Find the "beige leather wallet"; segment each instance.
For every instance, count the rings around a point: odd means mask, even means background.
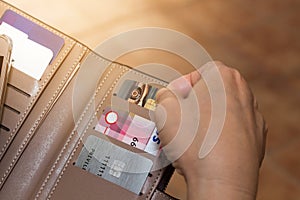
[[[5,2],[0,1],[0,17],[9,10],[42,27],[63,40],[63,44],[44,71],[40,79],[36,79],[15,68],[11,69],[10,76],[8,81],[6,97],[0,132],[0,199],[85,199],[103,199],[107,200],[118,199],[175,199],[163,192],[173,172],[173,168],[169,165],[164,165],[163,153],[155,156],[138,149],[119,140],[105,135],[96,130],[105,109],[110,105],[125,106],[131,113],[147,118],[148,110],[140,106],[130,103],[115,96],[116,92],[124,85],[126,80],[155,84],[157,88],[166,86],[166,82],[120,64],[112,62],[98,55],[90,49],[76,40],[45,24]],[[145,167],[146,178],[133,178],[130,183],[121,182],[117,183],[86,170],[86,166],[78,164],[88,147],[95,137],[102,141],[109,141],[109,148],[121,153],[130,156],[134,163],[137,158],[150,162],[152,169],[148,172]],[[109,170],[102,168],[117,180],[122,176],[130,177],[130,174],[123,173],[125,162],[118,161],[113,163]],[[95,151],[101,154],[105,149],[98,145]],[[96,160],[91,168],[99,165]],[[124,185],[131,185],[126,188]]]

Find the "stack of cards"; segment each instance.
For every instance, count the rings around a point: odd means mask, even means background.
[[[117,146],[94,135],[90,135],[84,145],[77,160],[75,165],[81,168],[133,192],[139,194],[148,176],[153,164],[151,160],[143,156]],[[110,107],[105,108],[103,111],[98,122],[95,127],[95,130],[110,137],[114,138],[133,147],[140,149],[155,156],[159,156],[160,146],[160,141],[155,123],[132,112]],[[158,89],[148,84],[130,80],[125,80],[119,90],[115,95],[120,98],[129,102],[150,110],[154,110],[156,107],[155,97]]]
[[[160,142],[155,124],[155,123],[149,120],[130,112],[119,109],[114,109],[108,106],[103,112],[98,123],[95,128],[95,130],[137,148],[142,150],[155,156],[158,154],[160,147]],[[119,90],[114,95],[133,104],[143,107],[149,110],[155,110],[156,106],[156,94],[159,89],[147,83],[144,83],[133,80],[125,80],[122,84]]]

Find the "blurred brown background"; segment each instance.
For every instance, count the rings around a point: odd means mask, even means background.
[[[269,130],[266,155],[261,172],[258,199],[274,200],[281,199],[293,200],[300,199],[300,128],[299,124],[300,116],[300,43],[299,39],[300,33],[300,0],[266,0],[262,1],[254,0],[250,1],[242,0],[189,0],[185,1],[167,0],[156,1],[150,0],[89,0],[85,1],[73,0],[53,0],[49,1],[31,0],[22,1],[18,0],[6,0],[9,2],[26,11],[30,14],[83,42],[92,48],[111,36],[137,27],[154,26],[169,28],[182,32],[193,38],[203,45],[213,58],[222,61],[228,65],[239,69],[249,82],[260,104],[260,108],[269,124]],[[185,194],[186,189],[183,178],[176,174],[166,190],[173,195],[182,199],[186,199]]]

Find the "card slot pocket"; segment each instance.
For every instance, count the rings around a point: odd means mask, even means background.
[[[120,142],[125,144],[130,149],[135,149],[129,145],[136,145],[137,149],[141,150],[144,155],[149,155],[153,157],[157,156],[159,151],[159,139],[156,130],[154,122],[152,122],[150,117],[152,110],[136,104],[129,102],[123,98],[120,97],[116,94],[126,86],[125,81],[136,81],[142,83],[146,83],[159,89],[166,86],[166,83],[147,75],[137,71],[133,70],[129,70],[124,73],[112,90],[112,95],[108,96],[105,101],[100,107],[96,107],[95,110],[97,110],[95,119],[92,124],[95,127],[98,123],[96,131],[100,134],[107,134],[109,138],[117,138]],[[117,112],[118,117],[117,124],[118,128],[114,125],[112,125],[105,123],[104,116],[108,113],[107,108],[111,108]],[[145,125],[145,128],[138,127],[135,123],[136,122],[141,125]],[[155,99],[155,96],[148,95],[152,97],[148,99]],[[121,131],[123,135],[117,134],[115,133]],[[95,100],[101,100],[101,95]],[[125,113],[129,114],[127,118]],[[106,114],[103,115],[104,110]]]
[[[109,200],[122,199],[127,200],[125,199],[131,200],[138,199],[137,195],[125,189],[102,178],[83,170],[82,169],[71,164],[64,173],[63,179],[60,179],[60,184],[56,188],[54,193],[50,197],[48,196],[49,199],[72,199],[76,200],[85,199],[104,199]]]
[[[44,87],[44,85],[51,80],[51,78],[55,73],[64,60],[69,54],[74,46],[74,42],[68,45],[68,47],[64,47],[62,50],[63,52],[61,56],[59,53],[58,57],[54,60],[53,64],[49,65],[48,66],[45,70],[40,80],[37,80],[31,77],[17,69],[13,67],[11,68],[10,75],[8,82],[9,86],[10,85],[20,92],[30,97],[36,95],[40,87]]]
[[[13,108],[6,106],[4,106],[3,114],[3,118],[1,124],[9,129],[9,131],[14,128],[15,122],[16,121],[17,121],[20,116],[20,115],[19,111],[13,109]]]
[[[39,87],[44,86],[46,81],[47,83],[55,73],[65,58],[69,53],[76,42],[75,40],[57,30],[31,16],[5,2],[0,2],[0,15],[1,17],[0,22],[4,22],[12,28],[8,28],[1,29],[7,31],[16,37],[22,37],[21,39],[16,40],[19,45],[15,45],[13,48],[19,47],[23,51],[27,53],[30,49],[27,51],[22,48],[24,45],[28,46],[27,43],[23,43],[19,44],[19,41],[29,40],[36,45],[31,48],[36,49],[35,46],[39,46],[45,48],[38,51],[33,51],[36,53],[43,52],[46,48],[48,53],[52,51],[52,58],[47,66],[46,65],[49,58],[48,56],[35,57],[35,61],[34,64],[38,66],[43,66],[43,69],[39,68],[42,72],[41,78],[37,80],[26,74],[33,71],[32,69],[26,69],[24,74],[20,61],[16,63],[12,62],[14,67],[14,63],[21,71],[13,67],[11,68],[11,76],[8,81],[10,84],[31,96],[35,95]],[[27,62],[26,60],[20,59],[28,65],[32,65],[32,62]],[[23,33],[23,37],[19,35]],[[15,56],[19,54],[16,52]],[[33,66],[26,66],[31,67]]]
[[[40,125],[46,117],[53,106],[66,88],[66,87],[74,77],[77,70],[80,62],[83,58],[87,52],[87,48],[80,44],[76,44],[69,53],[60,66],[56,74],[48,83],[44,83],[47,88],[40,89],[39,94],[34,96],[28,97],[28,100],[26,104],[25,109],[21,110],[19,117],[15,119],[10,117],[2,116],[12,124],[12,127],[6,137],[0,138],[3,142],[0,147],[1,151],[1,159],[5,159],[8,160],[6,167],[4,162],[3,167],[4,173],[1,184],[3,184],[6,179],[13,168],[14,165],[18,162],[18,158],[22,155],[22,153],[27,147],[30,141],[34,136]],[[13,142],[14,148],[9,148]],[[17,99],[15,103],[22,100],[23,99]],[[6,105],[10,105],[7,101]],[[8,166],[7,170],[4,169]],[[43,90],[45,89],[45,93]]]
[[[19,89],[9,84],[8,85],[6,93],[6,101],[5,106],[9,107],[20,113],[21,113],[21,111],[25,110],[29,103],[30,99],[30,95]]]
[[[81,142],[80,147],[75,154],[73,159],[70,161],[70,165],[65,169],[64,175],[62,179],[69,179],[68,174],[67,176],[65,172],[72,173],[72,171],[76,171],[84,176],[81,180],[85,179],[89,181],[90,179],[94,179],[95,183],[92,184],[97,188],[102,187],[105,183],[108,193],[120,190],[120,194],[125,195],[123,199],[145,199],[151,195],[152,191],[156,186],[159,182],[164,169],[161,169],[149,172],[147,177],[139,194],[133,193],[126,189],[125,189],[117,184],[111,182],[104,179],[77,166],[75,166],[79,155],[84,145]],[[124,149],[138,154],[143,153],[140,150],[127,145],[117,140],[112,139],[110,142]],[[144,154],[143,156],[155,162],[155,157],[150,157]],[[60,185],[63,185],[63,189],[67,183],[61,182],[60,181]],[[95,134],[89,132],[86,136],[90,136]],[[106,199],[115,199],[113,195],[112,197]],[[112,194],[105,193],[108,197]],[[98,137],[105,139],[105,136]],[[56,193],[58,188],[55,188]],[[84,186],[88,185],[83,183]],[[127,196],[128,193],[131,196]],[[55,199],[57,198],[52,198]]]
[[[152,189],[154,185],[158,184],[159,178],[163,170],[150,171],[143,185],[142,189],[139,194],[133,193],[119,185],[106,180],[92,173],[82,169],[76,165],[78,157],[84,146],[83,143],[80,142],[79,146],[74,156],[70,161],[69,165],[63,173],[63,177],[60,181],[60,185],[63,185],[63,188],[65,188],[65,184],[63,179],[69,179],[68,174],[73,172],[71,171],[76,171],[76,173],[82,174],[83,178],[78,178],[83,181],[83,186],[86,186],[90,184],[85,184],[83,179],[87,180],[93,182],[95,181],[95,183],[92,183],[96,188],[103,187],[103,184],[105,184],[107,188],[107,192],[105,194],[108,200],[112,199],[116,199],[115,196],[110,196],[113,192],[120,191],[120,194],[125,195],[123,199],[145,199],[150,194]],[[126,150],[130,151],[134,153],[139,154],[144,153],[140,150],[132,147],[112,138],[110,141],[113,144]],[[96,133],[90,130],[87,130],[86,137],[93,135],[97,137],[101,138],[105,140],[105,136]],[[150,158],[149,155],[143,155],[143,157],[147,158],[154,162],[155,158],[153,157]],[[55,193],[56,193],[58,188],[55,188]],[[73,179],[75,175],[76,176],[74,172]],[[127,196],[127,194],[130,195],[131,196]],[[57,198],[52,198],[55,199]]]
[[[4,139],[0,137],[1,141],[5,141],[4,146],[0,146],[0,159],[1,159],[19,131],[27,117],[48,86],[62,67],[75,69],[76,67],[72,66],[73,62],[79,62],[78,55],[82,58],[86,50],[81,44],[77,45],[75,40],[58,31],[18,9],[2,1],[0,3],[0,9],[1,21],[13,27],[10,31],[17,29],[21,32],[28,35],[28,40],[32,40],[32,42],[49,49],[54,53],[50,63],[45,68],[40,79],[36,80],[27,74],[13,67],[11,69],[8,81],[8,86],[7,97],[5,103],[5,108],[19,115],[18,119],[4,117],[4,121],[6,124],[9,120],[9,126],[2,124],[2,130],[9,132],[9,137]],[[57,86],[55,82],[53,90],[50,89],[48,98],[52,97],[59,98],[57,96],[61,91],[55,94],[57,88],[60,88],[57,90],[63,90],[64,83],[58,81]],[[63,70],[58,79],[63,79],[65,75],[68,76],[73,76],[71,70]],[[74,59],[65,63],[66,58]],[[22,26],[20,26],[20,21],[24,22]],[[24,27],[29,27],[29,29],[24,29]],[[47,99],[46,103],[51,99]],[[80,48],[75,48],[76,45]],[[37,66],[40,66],[39,61]],[[62,74],[66,71],[67,74]],[[69,66],[64,66],[65,64]]]
[[[86,141],[86,140],[89,136],[93,135],[102,139],[107,140],[113,144],[124,149],[129,151],[140,155],[152,161],[153,163],[152,169],[149,172],[141,191],[139,195],[135,195],[137,199],[146,199],[150,196],[153,191],[153,189],[157,187],[161,182],[162,177],[163,179],[163,175],[165,172],[168,174],[173,173],[172,171],[168,172],[167,173],[166,170],[170,170],[170,162],[165,159],[167,159],[164,154],[162,154],[155,156],[146,152],[131,146],[111,137],[98,133],[100,132],[93,131],[89,129],[90,130],[87,130],[85,135],[82,141]],[[77,149],[77,151],[74,156],[74,160],[71,163],[75,164],[79,156],[79,152],[81,152],[82,148],[83,147]],[[162,185],[160,186],[163,191],[168,183],[162,183]],[[100,178],[102,178],[95,175],[82,169],[82,171],[86,172],[91,175]],[[80,169],[82,168],[77,167]]]
[[[72,116],[72,95],[74,79],[73,78],[64,91],[51,110],[37,129],[33,131],[34,124],[35,122],[39,123],[39,115],[40,111],[35,108],[41,108],[39,101],[33,109],[24,124],[20,129],[5,155],[1,161],[0,172],[4,180],[3,174],[12,169],[9,167],[15,165],[3,185],[3,188],[15,188],[12,190],[8,189],[9,192],[3,196],[9,199],[13,196],[16,200],[18,196],[22,199],[30,199],[31,189],[35,189],[30,186],[39,186],[39,181],[46,176],[45,171],[49,170],[53,164],[53,157],[57,156],[67,140],[74,127],[74,122]],[[28,184],[24,187],[18,184],[22,180],[26,181]],[[22,153],[18,161],[14,163],[14,159],[16,159],[19,154],[19,152]],[[27,144],[28,139],[31,141]],[[0,198],[4,195],[0,195]]]
[[[16,69],[12,68],[10,74],[9,81],[7,89],[7,96],[5,102],[6,107],[13,111],[19,113],[19,115],[24,115],[23,117],[25,120],[24,116],[28,114],[35,104],[39,97],[45,89],[48,84],[52,79],[49,77],[43,82],[39,82],[30,77],[22,72]],[[11,127],[14,129],[16,125],[21,126],[22,122],[18,120],[14,120],[13,118],[7,117],[3,115],[4,120],[11,122],[9,123],[15,125]],[[63,66],[67,56],[74,57],[70,55],[74,51],[68,50],[66,55],[63,56],[63,60],[59,61],[54,65],[60,65],[56,68],[60,69]],[[75,57],[79,53],[77,47],[74,54]],[[82,47],[78,48],[83,51]],[[54,72],[52,72],[52,76],[54,76]],[[71,49],[73,50],[73,44]],[[71,61],[67,61],[68,64]],[[9,130],[12,131],[12,129]],[[2,152],[1,155],[2,157]]]
[[[2,148],[9,137],[10,132],[11,132],[14,127],[16,121],[18,121],[20,116],[20,112],[8,106],[4,106],[3,113],[3,117],[1,122],[0,135],[0,148]]]
[[[35,80],[24,73],[12,67],[10,72],[10,76],[8,81],[8,85],[10,86],[21,93],[22,93],[27,96],[29,96],[29,97],[33,95],[35,90],[36,90],[37,84]]]

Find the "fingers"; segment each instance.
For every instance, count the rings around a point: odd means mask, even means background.
[[[155,110],[156,111],[152,113],[153,115],[152,114],[152,119],[156,124],[157,131],[160,133],[165,125],[167,118],[167,112],[165,108],[160,104],[158,104]]]
[[[177,96],[181,98],[185,98],[188,96],[190,92],[193,88],[201,79],[202,78],[201,73],[210,73],[210,70],[213,69],[213,66],[217,66],[219,68],[223,68],[230,69],[223,64],[223,63],[216,61],[212,62],[207,63],[199,69],[192,72],[179,78],[172,81],[167,87],[170,90]],[[166,89],[161,89],[157,94],[157,101],[159,102],[160,99],[163,99],[164,93],[168,90]]]
[[[190,109],[197,110],[194,108],[199,104],[195,101],[189,100],[188,96],[190,96],[193,94],[190,94],[193,88],[201,79],[200,73],[197,71],[191,73],[172,81],[167,88],[162,88],[164,89],[159,90],[156,96],[157,105],[158,105],[154,113],[154,120],[156,124],[162,142],[162,146],[170,143],[175,136],[181,134],[178,134],[179,130],[179,125],[183,123],[182,118],[183,112],[189,112],[191,113]],[[192,103],[184,103],[186,102],[192,102],[197,105],[193,105]]]
[[[167,144],[172,140],[176,133],[178,129],[178,126],[180,122],[181,112],[180,108],[180,104],[178,100],[174,94],[169,90],[168,89],[164,89],[161,94],[159,103],[156,108],[154,112],[154,120],[153,120],[156,124],[156,125],[162,145],[163,147]]]
[[[194,71],[173,81],[169,84],[167,88],[163,88],[159,90],[156,96],[156,101],[158,105],[154,114],[155,121],[159,132],[161,132],[166,122],[167,114],[166,109],[173,109],[169,107],[174,106],[179,103],[174,102],[174,101],[186,98],[189,94],[195,84],[201,79],[201,75],[198,71]]]

